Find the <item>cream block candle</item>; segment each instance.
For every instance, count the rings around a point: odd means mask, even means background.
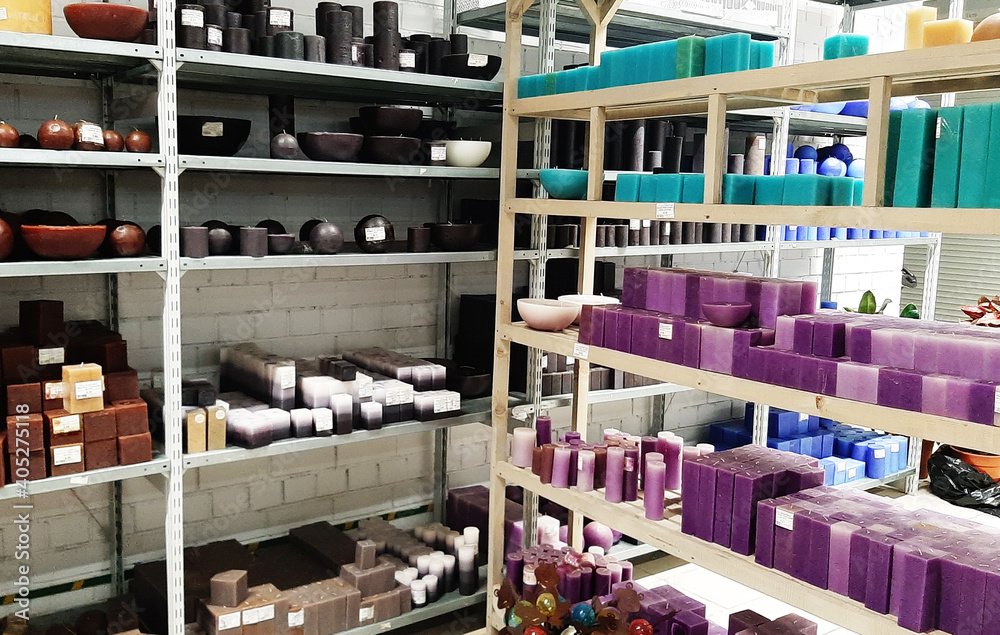
[[[906,28],[904,44],[904,49],[908,50],[913,49],[918,49],[924,47],[924,23],[937,20],[937,8],[933,7],[917,7],[907,12],[906,17]]]
[[[923,44],[924,48],[954,44],[967,43],[971,41],[974,24],[971,20],[959,19],[948,19],[925,22]]]

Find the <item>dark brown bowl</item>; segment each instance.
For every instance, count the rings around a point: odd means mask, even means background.
[[[218,156],[234,156],[243,146],[249,137],[251,126],[251,120],[220,117],[180,115],[178,119],[178,146],[180,154]]]
[[[62,9],[67,22],[74,33],[83,38],[128,42],[135,41],[146,27],[149,11],[136,7],[116,4],[83,2],[67,5]]]
[[[21,227],[21,235],[30,249],[38,256],[45,259],[77,260],[89,257],[100,247],[107,233],[107,228],[102,225],[87,225],[63,227],[59,226],[47,226],[25,225]]]
[[[297,135],[300,148],[310,159],[318,161],[355,161],[363,145],[364,137],[359,134],[336,132],[302,132]]]
[[[295,234],[268,234],[268,252],[272,255],[283,255],[289,253],[294,245],[295,239]]]
[[[422,111],[415,108],[404,108],[369,106],[358,109],[364,133],[370,136],[412,136],[417,132],[423,117]]]
[[[362,154],[364,160],[368,162],[387,164],[423,164],[423,158],[420,151],[422,143],[421,139],[409,137],[374,136],[365,138]]]
[[[483,225],[479,224],[459,223],[439,223],[430,225],[432,243],[443,251],[462,251],[470,249],[478,243],[483,233]]]
[[[502,63],[502,58],[498,56],[488,55],[453,54],[441,57],[441,73],[446,76],[487,81],[494,79],[499,71]],[[470,65],[470,57],[473,64],[477,64],[486,57],[486,65]]]

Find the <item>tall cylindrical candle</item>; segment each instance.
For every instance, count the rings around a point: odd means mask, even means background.
[[[632,563],[627,561],[622,561],[618,564],[620,564],[622,568],[622,581],[625,582],[629,581],[633,579],[633,575],[634,567]]]
[[[412,604],[412,608],[423,608],[427,603],[427,590],[426,583],[421,580],[414,580],[410,585]]]
[[[532,458],[531,469],[533,474],[540,476],[542,472],[542,457],[543,453],[541,447],[534,447],[532,451]]]
[[[593,450],[595,454],[595,461],[594,480],[593,485],[594,489],[601,489],[605,487],[607,455],[607,446],[595,446]]]
[[[624,474],[626,457],[626,453],[624,449],[619,447],[611,447],[607,449],[607,464],[605,478],[605,494],[607,502],[618,503],[622,502],[624,489]]]
[[[560,488],[565,488],[569,486],[569,476],[571,457],[571,450],[567,447],[555,447],[554,452],[551,480],[551,484],[555,487]]]
[[[440,597],[439,580],[438,576],[433,575],[426,575],[422,579],[426,586],[427,597],[430,604],[434,602]]]
[[[458,557],[459,567],[459,590],[461,594],[466,596],[475,594],[478,590],[479,583],[478,578],[478,573],[475,564],[475,549],[471,546],[464,546],[459,551]]]
[[[521,552],[515,551],[506,554],[506,578],[514,584],[516,590],[520,593],[521,586],[523,578],[524,557]]]
[[[593,575],[594,571],[592,567],[588,566],[582,566],[579,570],[581,574],[580,597],[581,601],[587,598],[593,598]]]
[[[595,570],[594,581],[594,587],[593,591],[595,596],[600,596],[609,595],[611,588],[611,571],[607,568],[599,568]]]
[[[524,564],[522,575],[522,598],[528,602],[535,603],[537,596],[537,580],[535,574],[536,565],[532,564]]]
[[[644,492],[644,498],[645,518],[652,520],[663,520],[664,514],[664,486],[666,475],[666,465],[661,461],[650,461],[646,466],[646,476]]]
[[[447,593],[453,591],[458,587],[457,562],[457,558],[453,555],[447,554],[443,557],[444,569],[444,588]],[[520,574],[520,565],[515,565],[518,569],[518,577]],[[520,576],[516,579],[519,586],[520,581]]]
[[[570,603],[576,603],[582,600],[581,591],[582,573],[578,570],[570,570],[565,576],[566,597]]]
[[[640,481],[644,480],[645,468],[645,456],[649,453],[656,452],[656,437],[641,437],[640,444],[641,455],[640,470]]]
[[[674,436],[665,440],[664,463],[666,464],[665,489],[676,491],[680,489],[681,485],[681,468],[683,448],[683,438]]]
[[[608,562],[606,568],[610,573],[610,579],[612,585],[616,584],[622,581],[622,565],[617,562]]]
[[[429,570],[431,559],[430,555],[422,555],[417,558],[417,566],[418,572],[421,577],[425,576],[429,574]]]
[[[565,433],[563,437],[563,441],[567,443],[573,444],[580,441],[582,436],[580,432],[570,431]]]
[[[479,555],[480,537],[480,528],[473,526],[463,528],[463,536],[466,546],[474,547],[476,556],[475,561],[477,568],[481,563]]]
[[[578,481],[578,474],[579,446],[571,445],[570,448],[570,458],[569,469],[568,486],[573,487],[577,485]]]
[[[638,447],[627,447],[625,451],[623,491],[623,499],[626,501],[634,501],[638,499],[638,490],[640,467],[640,451]]]
[[[543,484],[551,483],[554,458],[555,446],[551,444],[542,445],[542,453],[540,465],[540,472],[539,476]]]
[[[526,427],[521,427],[513,429],[513,436],[511,458],[511,462],[518,467],[531,467],[532,463],[532,451],[535,446],[536,434],[532,428]]]
[[[580,450],[578,453],[577,476],[577,488],[581,491],[587,492],[594,489],[595,460],[596,456],[593,450]]]
[[[537,437],[537,444],[541,446],[552,443],[552,421],[550,417],[543,415],[538,415],[535,419],[535,429]]]
[[[705,443],[700,443],[696,445],[696,447],[702,455],[713,453],[715,452],[715,448],[713,444]]]

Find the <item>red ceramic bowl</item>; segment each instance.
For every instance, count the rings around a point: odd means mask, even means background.
[[[38,256],[45,259],[77,260],[89,257],[98,250],[105,238],[108,229],[102,225],[62,226],[21,226],[22,237],[32,251]]]
[[[129,42],[136,40],[145,28],[148,20],[148,11],[137,7],[117,4],[84,2],[67,5],[63,8],[64,15],[71,29],[80,37],[94,39]]]

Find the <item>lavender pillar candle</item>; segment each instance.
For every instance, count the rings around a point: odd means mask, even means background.
[[[537,437],[537,445],[542,446],[552,443],[552,422],[550,417],[542,415],[538,415],[535,419],[535,429]]]
[[[638,500],[638,490],[640,466],[640,451],[638,447],[627,447],[625,451],[624,476],[623,485],[623,499],[626,501],[633,501]]]
[[[513,429],[513,436],[511,457],[511,461],[515,466],[524,468],[531,467],[532,463],[532,451],[535,447],[536,439],[537,438],[536,431],[528,427],[521,427]]]
[[[594,490],[595,461],[596,457],[595,452],[591,450],[580,450],[578,453],[577,478],[577,488],[581,491],[585,492]]]
[[[623,501],[624,473],[625,468],[626,454],[624,449],[619,447],[612,447],[607,449],[607,464],[605,476],[605,497],[608,502],[619,503]]]
[[[652,520],[663,520],[664,514],[664,488],[666,473],[666,465],[661,461],[650,461],[646,466],[646,477],[644,481],[644,498],[645,518]]]
[[[556,447],[554,451],[551,482],[554,487],[561,488],[567,488],[569,485],[569,474],[571,467],[571,450],[567,447]]]

